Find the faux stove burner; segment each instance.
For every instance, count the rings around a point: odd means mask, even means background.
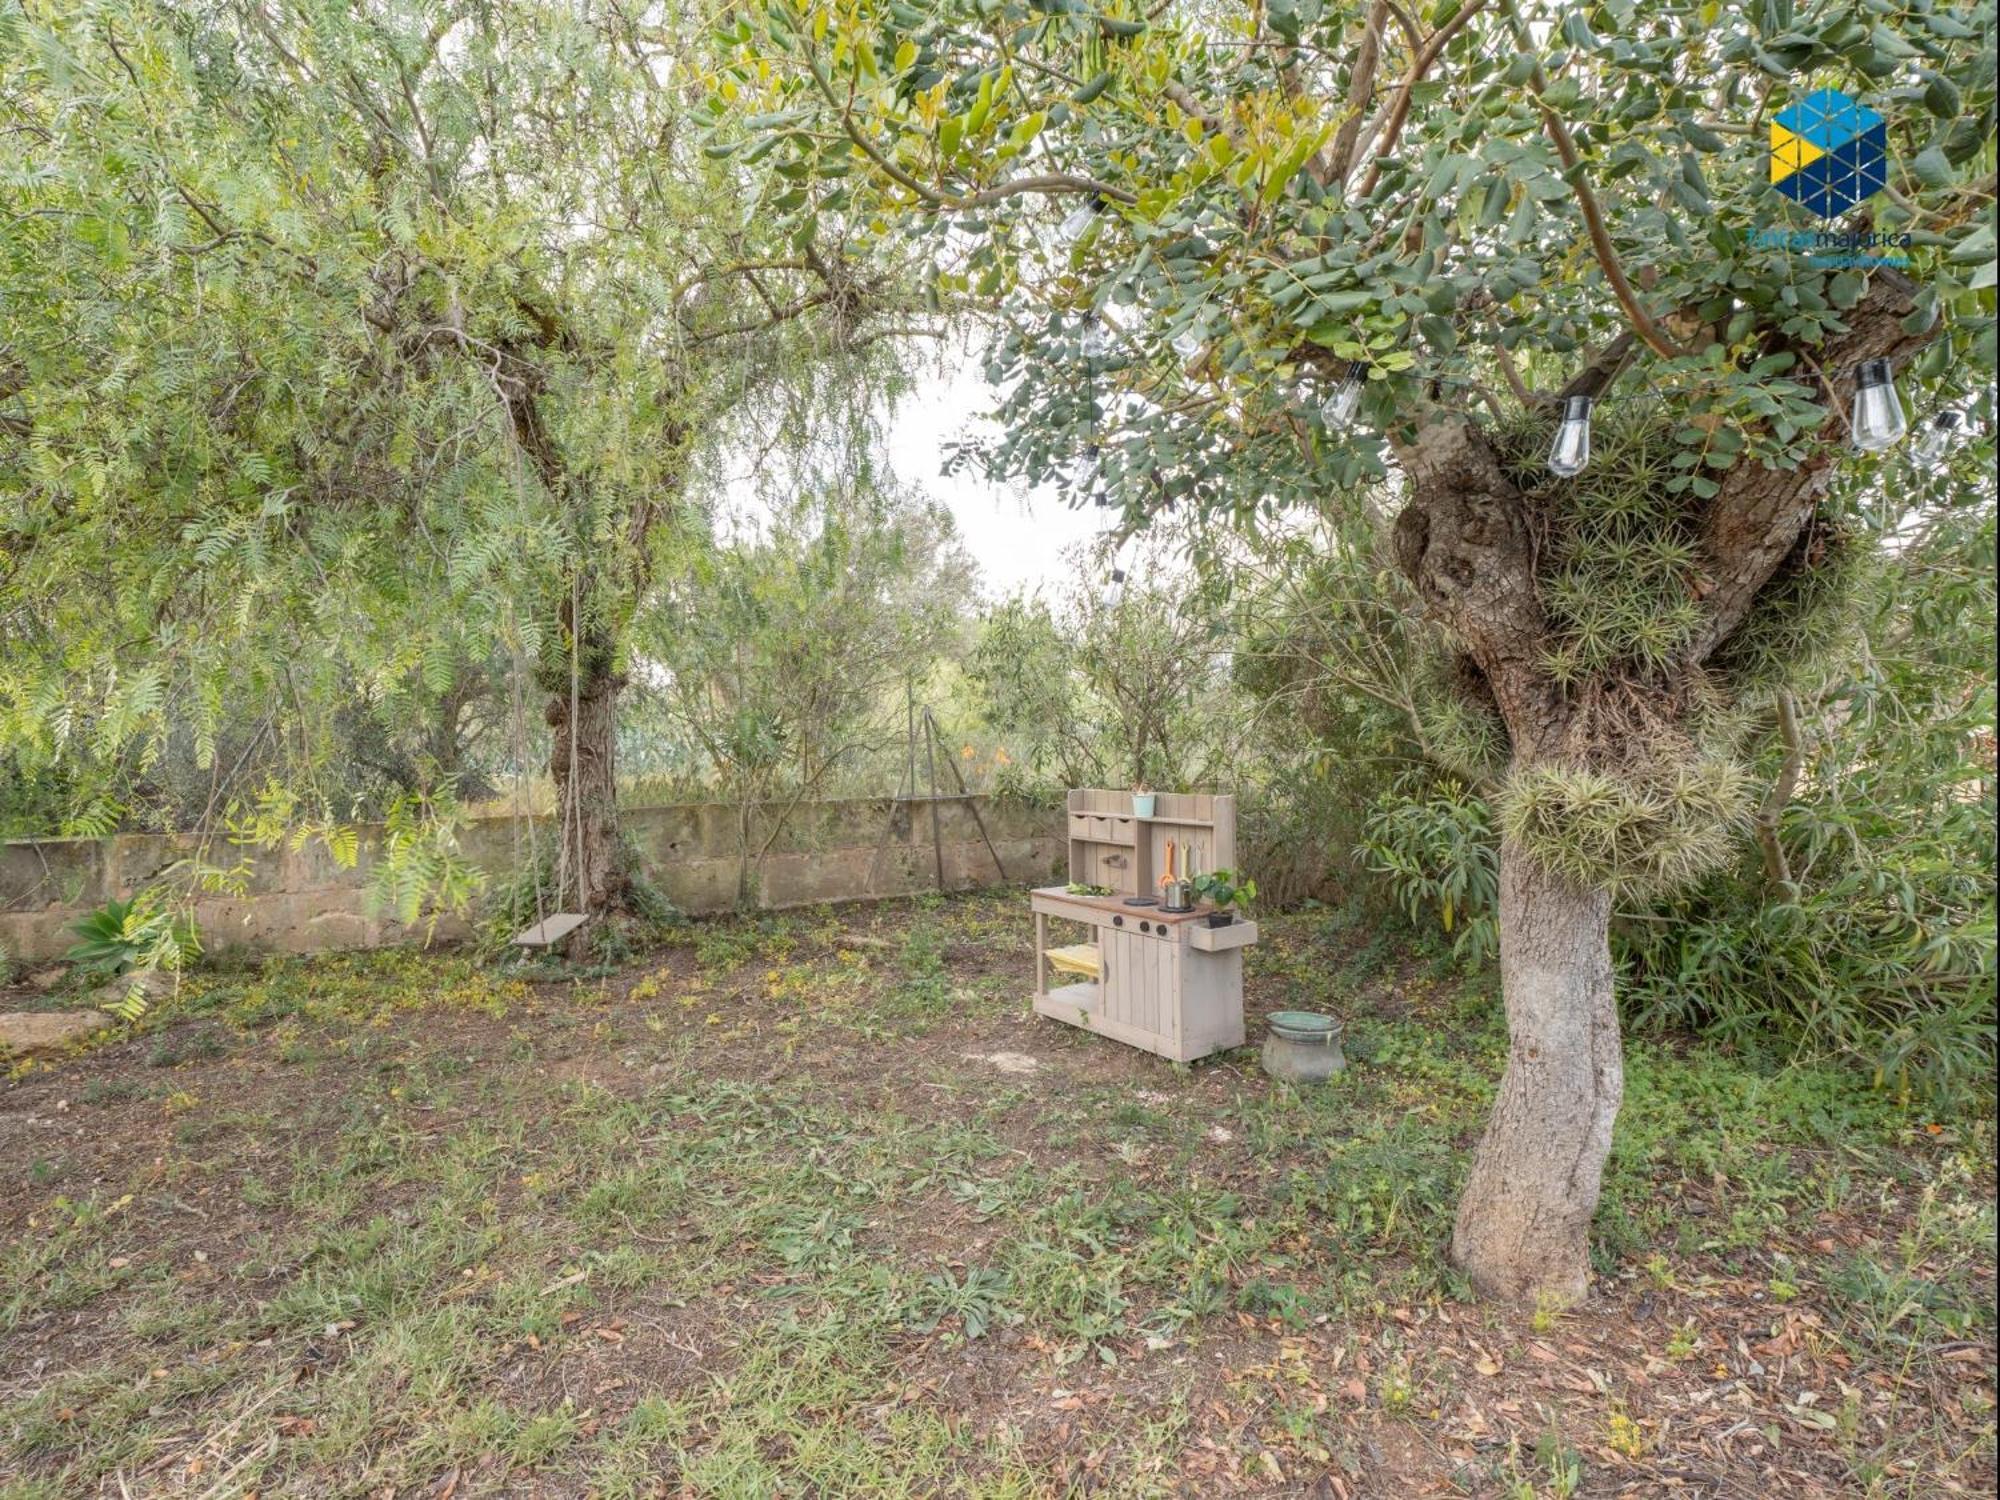
[[[1148,896],[1138,896],[1124,899],[1123,904],[1130,907],[1151,907],[1159,905],[1159,899]]]

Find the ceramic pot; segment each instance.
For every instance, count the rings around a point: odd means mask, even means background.
[[[1261,1053],[1262,1068],[1272,1078],[1301,1085],[1323,1082],[1345,1069],[1346,1063],[1340,1044],[1342,1025],[1336,1018],[1312,1013],[1290,1011],[1271,1014]]]

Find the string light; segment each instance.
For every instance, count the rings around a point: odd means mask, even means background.
[[[1333,392],[1324,405],[1322,411],[1325,422],[1330,429],[1345,430],[1352,426],[1362,397],[1367,366],[1360,362],[1349,362]]]
[[[1093,198],[1080,204],[1063,219],[1057,229],[1057,242],[1064,246],[1074,245],[1090,230],[1101,207],[1101,200]]]
[[[1891,363],[1886,359],[1870,359],[1859,364],[1850,424],[1853,447],[1862,452],[1879,451],[1897,442],[1907,432],[1907,418],[1895,388]]]
[[[1548,469],[1558,477],[1569,478],[1579,474],[1588,464],[1591,453],[1591,416],[1593,397],[1575,394],[1564,399],[1561,419],[1548,456]]]
[[[1962,421],[1960,413],[1955,410],[1945,410],[1937,413],[1913,447],[1913,458],[1920,464],[1928,466],[1936,465],[1943,459],[1954,440],[1954,436]]]
[[[1888,359],[1863,360],[1856,369],[1856,389],[1849,423],[1853,448],[1865,452],[1887,449],[1906,434],[1909,424],[1894,383],[1893,366]],[[1560,478],[1574,477],[1588,466],[1592,451],[1591,418],[1600,397],[1574,395],[1562,399],[1561,418],[1548,455],[1547,468]],[[1322,418],[1329,431],[1346,431],[1354,425],[1366,387],[1368,364],[1352,360],[1345,365],[1332,390],[1321,405]],[[1957,411],[1942,411],[1933,418],[1913,448],[1913,455],[1919,463],[1935,464],[1945,456],[1964,420]],[[1207,348],[1192,322],[1168,339],[1172,353],[1190,362]],[[1083,351],[1093,364],[1110,350],[1110,337],[1094,317],[1083,334]],[[1473,379],[1411,370],[1420,379],[1482,391],[1486,388]],[[1682,388],[1646,385],[1643,390],[1629,393],[1620,400],[1657,400],[1665,393],[1682,392]],[[1088,461],[1088,476],[1094,484],[1098,467],[1094,457]],[[1088,213],[1081,209],[1069,216],[1073,221]],[[1108,496],[1098,496],[1098,504],[1110,504]]]
[[[1094,440],[1088,443],[1070,465],[1067,476],[1070,487],[1079,494],[1093,495],[1096,503],[1102,506],[1109,503],[1108,497],[1096,493],[1101,467],[1101,452],[1099,444]]]

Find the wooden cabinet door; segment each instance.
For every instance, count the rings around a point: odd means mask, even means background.
[[[1100,928],[1100,952],[1106,968],[1102,983],[1102,1017],[1171,1044],[1178,1035],[1176,995],[1178,944],[1171,938],[1127,928]]]

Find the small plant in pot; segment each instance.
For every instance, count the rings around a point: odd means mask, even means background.
[[[1246,915],[1249,905],[1256,895],[1256,886],[1253,880],[1231,869],[1223,868],[1198,876],[1194,882],[1197,898],[1213,904],[1216,909],[1207,916],[1208,924],[1213,927],[1229,926],[1240,914]]]
[[[1133,816],[1140,819],[1149,819],[1154,816],[1156,805],[1156,794],[1144,780],[1136,781],[1131,790]]]

